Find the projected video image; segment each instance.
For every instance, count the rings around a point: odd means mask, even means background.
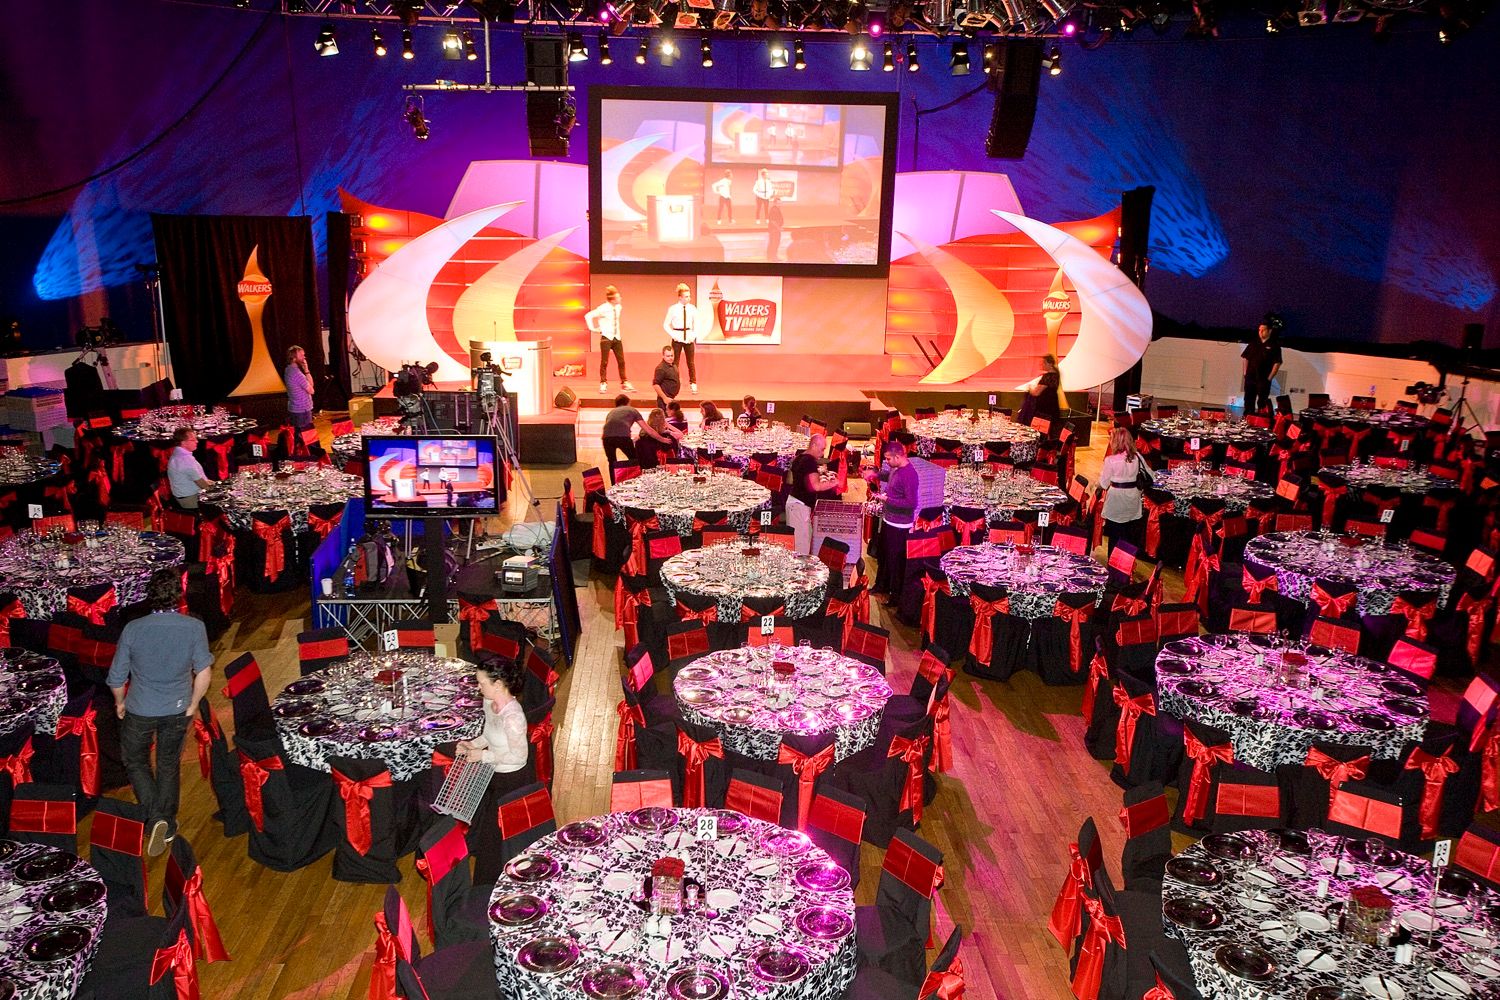
[[[849,104],[808,101],[679,100],[609,94],[598,101],[596,157],[596,255],[602,263],[691,263],[747,266],[739,273],[775,273],[780,265],[882,266],[884,187],[890,183],[886,153],[888,117],[895,112],[883,104]]]
[[[366,437],[368,452],[366,494],[367,510],[418,516],[494,513],[498,505],[496,448],[494,438],[423,438]]]

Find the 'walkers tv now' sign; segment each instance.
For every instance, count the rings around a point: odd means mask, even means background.
[[[699,275],[697,281],[697,301],[709,314],[708,334],[703,338],[704,342],[731,345],[778,345],[781,341],[782,278],[778,276],[727,276]]]

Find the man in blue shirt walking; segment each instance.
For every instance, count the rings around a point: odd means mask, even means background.
[[[158,857],[175,836],[180,783],[181,752],[187,728],[209,686],[213,659],[203,622],[178,612],[184,593],[179,569],[159,569],[152,575],[147,592],[151,613],[124,626],[107,679],[122,723],[121,740],[125,769],[137,799],[147,813],[148,855]],[[156,768],[153,774],[151,756],[153,738],[156,745]]]

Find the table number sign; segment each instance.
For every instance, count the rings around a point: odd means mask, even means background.
[[[716,815],[706,814],[698,816],[697,823],[697,839],[701,841],[714,841],[718,839],[718,821]]]
[[[44,512],[42,504],[28,504],[28,517],[32,520],[38,520],[44,517]]]
[[[1050,524],[1050,510],[1040,510],[1037,516],[1037,524],[1039,528],[1047,528]]]
[[[382,651],[393,652],[398,648],[399,640],[397,631],[393,629],[382,631],[381,638]]]
[[[1379,516],[1379,522],[1383,524],[1390,524],[1393,518],[1394,510],[1390,508],[1382,509]]]
[[[766,636],[774,635],[775,627],[774,616],[768,615],[764,615],[760,617],[760,634]]]
[[[762,510],[759,515],[759,521],[762,526],[769,526],[772,522],[772,512],[769,510]]]

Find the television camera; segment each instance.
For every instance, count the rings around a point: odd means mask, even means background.
[[[1439,403],[1447,394],[1446,389],[1442,386],[1420,381],[1405,387],[1404,392],[1416,398],[1419,403],[1430,405]]]

